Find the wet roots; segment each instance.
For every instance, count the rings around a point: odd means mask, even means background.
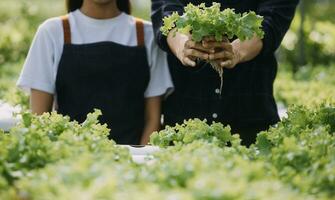
[[[223,85],[223,68],[218,64],[214,62],[210,62],[211,65],[213,69],[217,72],[218,72],[220,79],[220,94],[221,96]]]

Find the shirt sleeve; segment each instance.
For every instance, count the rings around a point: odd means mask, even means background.
[[[156,41],[160,48],[167,52],[170,52],[170,50],[167,43],[167,38],[161,33],[160,28],[163,24],[163,18],[170,15],[174,12],[178,12],[179,14],[183,13],[184,5],[178,0],[152,0],[152,6],[151,19],[153,24],[154,34]]]
[[[257,9],[258,14],[264,17],[264,20],[262,25],[265,33],[263,40],[263,48],[261,53],[266,55],[273,54],[280,45],[290,25],[295,13],[295,10],[300,0],[261,0]]]
[[[172,93],[173,89],[173,85],[170,74],[168,66],[167,57],[166,53],[164,52],[153,42],[152,48],[151,49],[150,56],[151,62],[149,62],[150,68],[150,80],[147,88],[144,95],[146,98],[151,97],[160,96],[164,95],[165,97]]]
[[[151,23],[147,22],[145,25],[145,36],[147,56],[148,62],[150,69],[150,81],[144,94],[145,98],[165,95],[165,97],[170,94],[173,90],[173,85],[169,69],[168,67],[167,54],[158,47],[154,40],[154,36]]]
[[[17,82],[17,86],[29,92],[31,88],[52,94],[56,93],[55,92],[55,86],[53,65],[54,61],[54,49],[52,45],[52,41],[51,37],[48,33],[48,31],[45,26],[41,25],[38,29],[31,46],[23,66],[21,73]]]

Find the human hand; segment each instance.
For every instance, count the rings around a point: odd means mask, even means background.
[[[230,68],[228,69],[234,68],[237,64],[241,62],[241,56],[240,52],[235,47],[232,43],[231,44],[227,38],[225,38],[220,42],[216,41],[214,37],[206,37],[208,38],[204,38],[202,42],[202,46],[208,49],[214,50],[214,53],[210,53],[209,56],[209,61],[222,68]]]
[[[215,50],[213,49],[208,48],[204,47],[202,43],[193,41],[189,35],[182,34],[177,32],[174,36],[174,31],[170,31],[170,32],[167,39],[168,44],[171,50],[174,54],[181,62],[183,65],[188,66],[195,67],[196,65],[196,59],[199,59],[208,60],[209,58],[210,53],[215,53]]]

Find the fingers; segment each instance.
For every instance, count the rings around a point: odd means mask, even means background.
[[[192,60],[188,57],[183,57],[182,61],[183,65],[194,67],[196,66],[196,62]]]
[[[207,60],[209,58],[209,54],[205,53],[202,52],[195,49],[184,49],[184,56],[187,57],[194,57],[199,58],[205,60]]]
[[[229,68],[230,69],[234,67],[233,61],[231,60],[227,60],[225,61],[221,61],[220,66],[223,68]]]
[[[222,42],[218,42],[216,41],[214,36],[209,36],[211,37],[206,37],[201,41],[203,42],[197,42],[190,40],[186,41],[184,45],[184,47],[180,55],[181,61],[184,65],[195,67],[196,65],[195,59],[198,58],[204,60],[222,60],[217,63],[223,66],[221,67],[230,67],[230,66],[232,62],[228,61],[233,59],[232,45],[229,42],[227,38],[225,36]]]
[[[209,54],[209,59],[212,60],[222,59],[223,60],[228,60],[233,59],[233,54],[231,52],[225,51],[220,51],[220,52],[212,54]]]
[[[188,40],[185,44],[185,48],[191,49],[195,49],[208,53],[214,53],[214,49],[205,48],[201,43],[190,40]]]
[[[228,51],[232,51],[232,45],[228,42],[217,42],[213,41],[207,42],[208,41],[203,41],[202,43],[203,47],[204,47],[208,49],[222,49]]]
[[[206,36],[208,37],[204,37],[203,40],[204,41],[209,42],[213,42],[217,41],[215,37],[216,36]],[[229,42],[229,39],[228,38],[224,36],[223,38],[222,36],[222,42]]]
[[[181,60],[184,65],[195,67],[196,65],[195,59],[198,58],[205,60],[208,60],[209,56],[209,53],[214,53],[214,50],[204,48],[201,43],[198,43],[194,41],[190,40],[187,40],[184,46],[182,59]]]

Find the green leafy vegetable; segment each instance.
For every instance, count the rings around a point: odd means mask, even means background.
[[[226,9],[222,11],[220,10],[221,4],[214,2],[211,7],[206,7],[204,3],[197,6],[190,3],[184,8],[184,14],[180,16],[176,11],[170,16],[164,18],[163,21],[164,24],[161,28],[162,34],[167,35],[174,28],[179,32],[186,34],[191,34],[193,40],[199,42],[205,37],[211,36],[215,36],[217,41],[222,41],[224,36],[230,39],[236,37],[242,40],[250,39],[256,35],[261,38],[265,35],[262,29],[261,29],[263,18],[252,11],[243,14],[235,13],[233,9]]]
[[[257,155],[257,159],[272,164],[268,166],[273,175],[299,189],[301,192],[315,194],[326,194],[329,196],[335,196],[335,134],[335,104],[323,104],[314,109],[308,109],[303,106],[296,106],[291,108],[288,114],[288,118],[279,123],[277,127],[271,129],[267,132],[260,133],[257,138],[256,146],[261,153]]]
[[[7,134],[0,132],[0,175],[5,179],[7,185],[12,185],[17,180],[26,176],[32,170],[42,168],[51,163],[54,163],[60,160],[77,156],[88,151],[93,154],[98,153],[109,152],[111,157],[113,157],[117,160],[130,160],[130,156],[128,152],[120,148],[115,146],[115,142],[108,139],[109,129],[104,125],[98,124],[98,116],[102,114],[98,109],[93,113],[89,114],[85,122],[81,125],[74,121],[70,121],[69,117],[64,117],[56,113],[46,114],[39,117],[27,112],[22,114],[23,119],[21,124],[14,128]],[[0,179],[0,192],[1,190],[1,182],[5,180]]]
[[[250,39],[256,36],[263,39],[264,31],[260,28],[262,27],[263,17],[258,15],[252,11],[241,14],[242,13],[235,13],[233,9],[226,9],[222,11],[220,9],[222,4],[213,2],[212,7],[206,7],[204,3],[197,6],[190,3],[184,8],[184,14],[180,16],[176,11],[171,15],[164,18],[163,21],[163,25],[160,30],[166,37],[175,27],[174,34],[178,32],[191,35],[192,40],[199,42],[206,37],[214,36],[217,41],[222,41],[224,37],[231,39],[235,37],[243,41]],[[213,68],[218,72],[221,81],[220,92],[222,91],[223,83],[223,68],[219,66],[214,62],[210,62]]]
[[[170,145],[176,145],[187,144],[191,143],[196,140],[201,140],[217,144],[219,146],[226,146],[228,142],[235,143],[239,144],[240,140],[238,135],[231,135],[230,127],[225,127],[219,123],[212,123],[212,125],[208,125],[205,120],[202,121],[198,119],[193,120],[189,120],[180,125],[177,124],[175,127],[171,127],[167,126],[163,131],[153,133],[150,138],[150,143],[154,145],[162,147],[166,147]]]

